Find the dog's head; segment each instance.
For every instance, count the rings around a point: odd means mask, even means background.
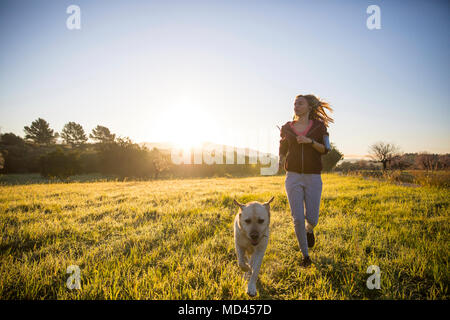
[[[264,232],[269,225],[270,219],[270,204],[274,198],[273,196],[268,202],[262,203],[254,201],[247,204],[242,204],[235,200],[233,202],[241,208],[238,214],[238,220],[239,228],[243,231],[245,236],[249,239],[252,245],[257,245],[261,239],[264,235]]]

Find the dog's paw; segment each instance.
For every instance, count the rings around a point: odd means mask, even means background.
[[[257,294],[256,285],[252,284],[249,283],[247,291],[247,294],[252,297],[255,297]]]
[[[247,263],[241,262],[243,263],[239,263],[239,267],[240,267],[242,271],[247,272],[251,272],[251,269],[249,265],[247,264],[249,263]]]

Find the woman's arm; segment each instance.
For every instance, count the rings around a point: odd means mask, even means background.
[[[280,140],[279,153],[279,157],[285,157],[287,153],[288,149],[288,143],[286,138]]]
[[[280,134],[281,140],[280,138],[279,155],[279,170],[284,167],[284,164],[287,152],[289,147],[287,139],[283,131],[281,130],[280,129]]]
[[[314,142],[312,145],[312,147],[320,153],[322,154],[326,154],[328,150],[326,149],[324,145],[314,140]],[[303,143],[310,144],[312,141],[312,139],[308,137],[302,136],[297,136],[297,142],[299,143]]]
[[[286,135],[282,128],[280,131],[280,137],[279,154],[280,159],[285,157],[287,153],[289,146],[286,136]]]
[[[318,151],[319,153],[324,154],[326,153],[326,149],[324,145],[320,143],[319,143],[316,141],[314,141],[314,144],[313,142],[312,147]],[[311,141],[313,140],[311,139],[310,139]]]

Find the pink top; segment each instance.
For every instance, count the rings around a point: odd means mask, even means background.
[[[307,133],[311,127],[313,123],[313,120],[310,119],[308,127],[302,132],[298,132],[295,128],[293,124],[294,122],[295,121],[289,122],[289,124],[290,126],[297,135],[302,136],[306,135]]]

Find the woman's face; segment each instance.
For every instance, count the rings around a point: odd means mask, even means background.
[[[295,100],[294,105],[294,111],[297,116],[302,116],[308,113],[310,110],[307,100],[303,97],[299,97]]]

